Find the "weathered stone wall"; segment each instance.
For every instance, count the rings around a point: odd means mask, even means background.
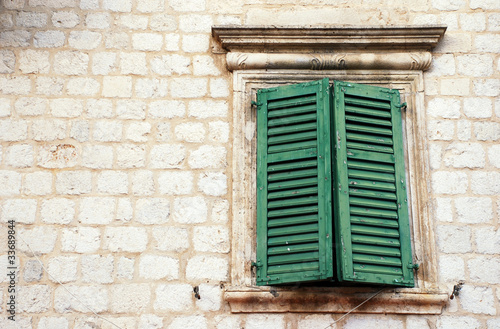
[[[4,0],[0,6],[0,268],[0,328],[14,328],[7,312],[7,221],[16,220],[18,267],[16,328],[117,328],[88,310],[86,305],[121,328],[326,328],[386,327],[391,328],[500,328],[500,28],[500,2],[496,0],[275,0]],[[445,24],[449,29],[434,53],[431,69],[424,74],[431,172],[429,186],[433,203],[439,266],[440,285],[451,291],[458,280],[466,280],[460,296],[449,302],[442,316],[350,315],[337,324],[332,324],[339,314],[231,314],[221,295],[230,270],[232,115],[232,77],[225,67],[225,55],[212,51],[211,25],[368,25]],[[198,285],[201,298],[197,299],[192,289]],[[33,253],[43,262],[46,273]]]

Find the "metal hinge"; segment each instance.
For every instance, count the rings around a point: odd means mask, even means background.
[[[398,108],[402,108],[400,109],[405,110],[407,109],[407,103],[405,102],[400,105],[394,105]]]

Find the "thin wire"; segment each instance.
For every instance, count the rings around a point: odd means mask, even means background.
[[[354,311],[370,300],[379,294],[388,287],[384,287],[368,298],[352,309],[350,310],[338,319],[336,320],[326,327],[323,329],[326,329],[330,327],[340,321]]]
[[[124,329],[119,326],[111,321],[102,316],[98,314],[89,306],[83,302],[66,288],[67,287],[56,278],[49,273],[42,262],[37,256],[33,250],[27,242],[19,235],[16,236],[25,243],[28,247],[37,261],[39,262],[42,268],[48,275],[50,277],[66,290],[66,292],[70,294],[74,299],[84,306],[89,310],[96,316],[101,319],[111,324],[117,328],[120,329]]]

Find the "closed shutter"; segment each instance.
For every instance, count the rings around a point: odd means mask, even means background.
[[[404,162],[399,91],[390,89],[343,82],[334,82],[335,161],[334,205],[336,250],[338,279],[342,281],[353,281],[365,283],[386,284],[405,286],[414,286]]]
[[[318,81],[259,90],[257,94],[257,259],[257,285],[267,285],[322,280],[331,278],[333,274],[331,177],[330,90],[328,79]]]

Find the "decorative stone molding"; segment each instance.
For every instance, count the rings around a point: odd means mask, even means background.
[[[237,70],[260,69],[299,69],[322,70],[332,69],[339,70],[357,70],[361,69],[380,70],[425,70],[429,68],[432,56],[429,50],[439,42],[447,27],[437,26],[387,27],[314,27],[305,28],[291,27],[258,27],[224,26],[212,28],[212,33],[215,39],[219,42],[222,49],[227,52],[227,66],[230,71]]]

